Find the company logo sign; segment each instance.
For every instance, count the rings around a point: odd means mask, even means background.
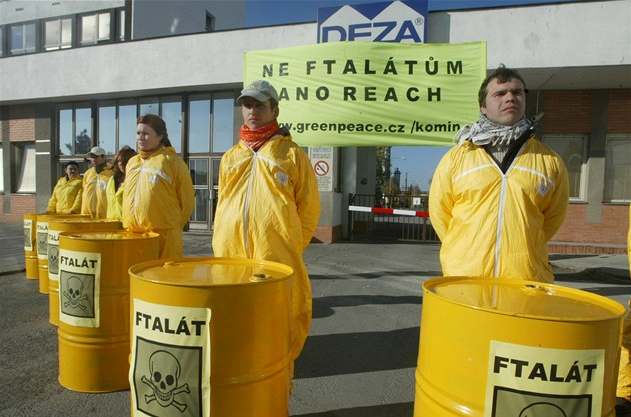
[[[318,43],[341,41],[364,41],[421,43],[425,42],[427,30],[427,0],[416,0],[414,1],[401,1],[383,2],[355,5],[347,5],[339,7],[323,8],[318,9]]]

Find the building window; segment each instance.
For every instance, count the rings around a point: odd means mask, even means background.
[[[126,145],[136,150],[137,113],[137,104],[135,103],[120,103],[118,109],[118,135],[119,149]]]
[[[59,151],[60,155],[83,155],[87,153],[92,146],[93,130],[92,110],[90,106],[83,105],[79,105],[74,108],[68,108],[60,109],[58,113],[58,121]]]
[[[570,134],[562,135],[544,135],[544,142],[560,155],[567,167],[569,180],[569,195],[571,200],[584,200],[584,189],[586,166],[586,148],[588,141],[588,136],[578,134],[574,135]]]
[[[10,52],[14,55],[35,52],[36,50],[36,23],[31,23],[19,24],[10,26]]]
[[[0,26],[0,57],[4,56],[4,27]]]
[[[21,143],[14,145],[16,158],[15,159],[19,164],[16,168],[17,175],[16,190],[17,193],[34,193],[36,190],[36,177],[35,172],[36,168],[36,149],[34,143]]]
[[[189,120],[188,127],[189,145],[188,149],[189,153],[210,153],[210,130],[211,126],[210,117],[211,100],[207,97],[196,97],[189,100],[189,110],[188,114]]]
[[[107,154],[112,155],[116,153],[116,105],[100,105],[98,111],[98,146],[102,147],[106,152]]]
[[[178,154],[182,152],[182,106],[180,98],[170,99],[166,98],[161,101],[161,116],[165,122],[170,142]]]
[[[44,23],[44,28],[45,48],[47,51],[72,47],[72,18],[59,19],[49,20]]]
[[[605,193],[605,200],[609,202],[626,202],[631,200],[631,134],[612,134],[607,136],[606,146]]]
[[[2,142],[0,142],[0,193],[3,193],[4,191],[4,177],[3,172],[4,174],[3,165],[3,153]]]
[[[212,141],[211,152],[216,153],[226,152],[234,143],[234,112],[235,102],[232,95],[218,95],[213,97],[212,116]]]
[[[123,9],[118,11],[118,37],[119,41],[124,41],[126,37],[126,28],[125,24],[126,11]]]
[[[99,42],[108,41],[111,39],[111,14],[109,11],[104,13],[100,13],[80,16],[81,36],[80,41],[81,45],[86,45],[95,44]]]

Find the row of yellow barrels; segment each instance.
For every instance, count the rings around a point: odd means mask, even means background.
[[[157,236],[121,233],[61,234],[59,263],[60,301],[59,346],[60,384],[76,391],[95,392],[131,388],[132,415],[168,416],[186,411],[192,415],[235,416],[286,416],[289,373],[289,306],[291,268],[278,264],[216,258],[141,261],[157,257]],[[425,281],[416,387],[415,417],[523,417],[614,416],[615,392],[623,306],[606,298],[570,288],[524,281],[441,278]]]
[[[158,260],[158,234],[139,235],[120,231],[93,231],[100,228],[120,229],[120,224],[77,218],[56,218],[39,216],[40,221],[47,224],[50,321],[58,324],[59,364],[59,381],[62,386],[79,392],[105,392],[132,388],[132,415],[165,416],[188,410],[186,415],[242,416],[287,416],[290,372],[289,353],[289,313],[292,270],[286,266],[269,262],[213,258]]]

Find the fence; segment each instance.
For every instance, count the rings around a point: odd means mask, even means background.
[[[388,240],[437,242],[438,239],[429,219],[426,214],[427,208],[428,197],[426,193],[416,194],[403,194],[385,195],[379,196],[364,194],[349,194],[348,235],[350,240]],[[387,212],[392,212],[392,214],[383,214]]]

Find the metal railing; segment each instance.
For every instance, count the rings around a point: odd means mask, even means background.
[[[350,240],[380,240],[437,242],[438,238],[432,226],[429,218],[399,215],[386,215],[364,212],[348,211],[348,235]],[[349,206],[375,207],[423,211],[427,211],[428,203],[428,193],[415,194],[401,193],[402,194],[384,195],[378,196],[366,194],[349,194]]]

